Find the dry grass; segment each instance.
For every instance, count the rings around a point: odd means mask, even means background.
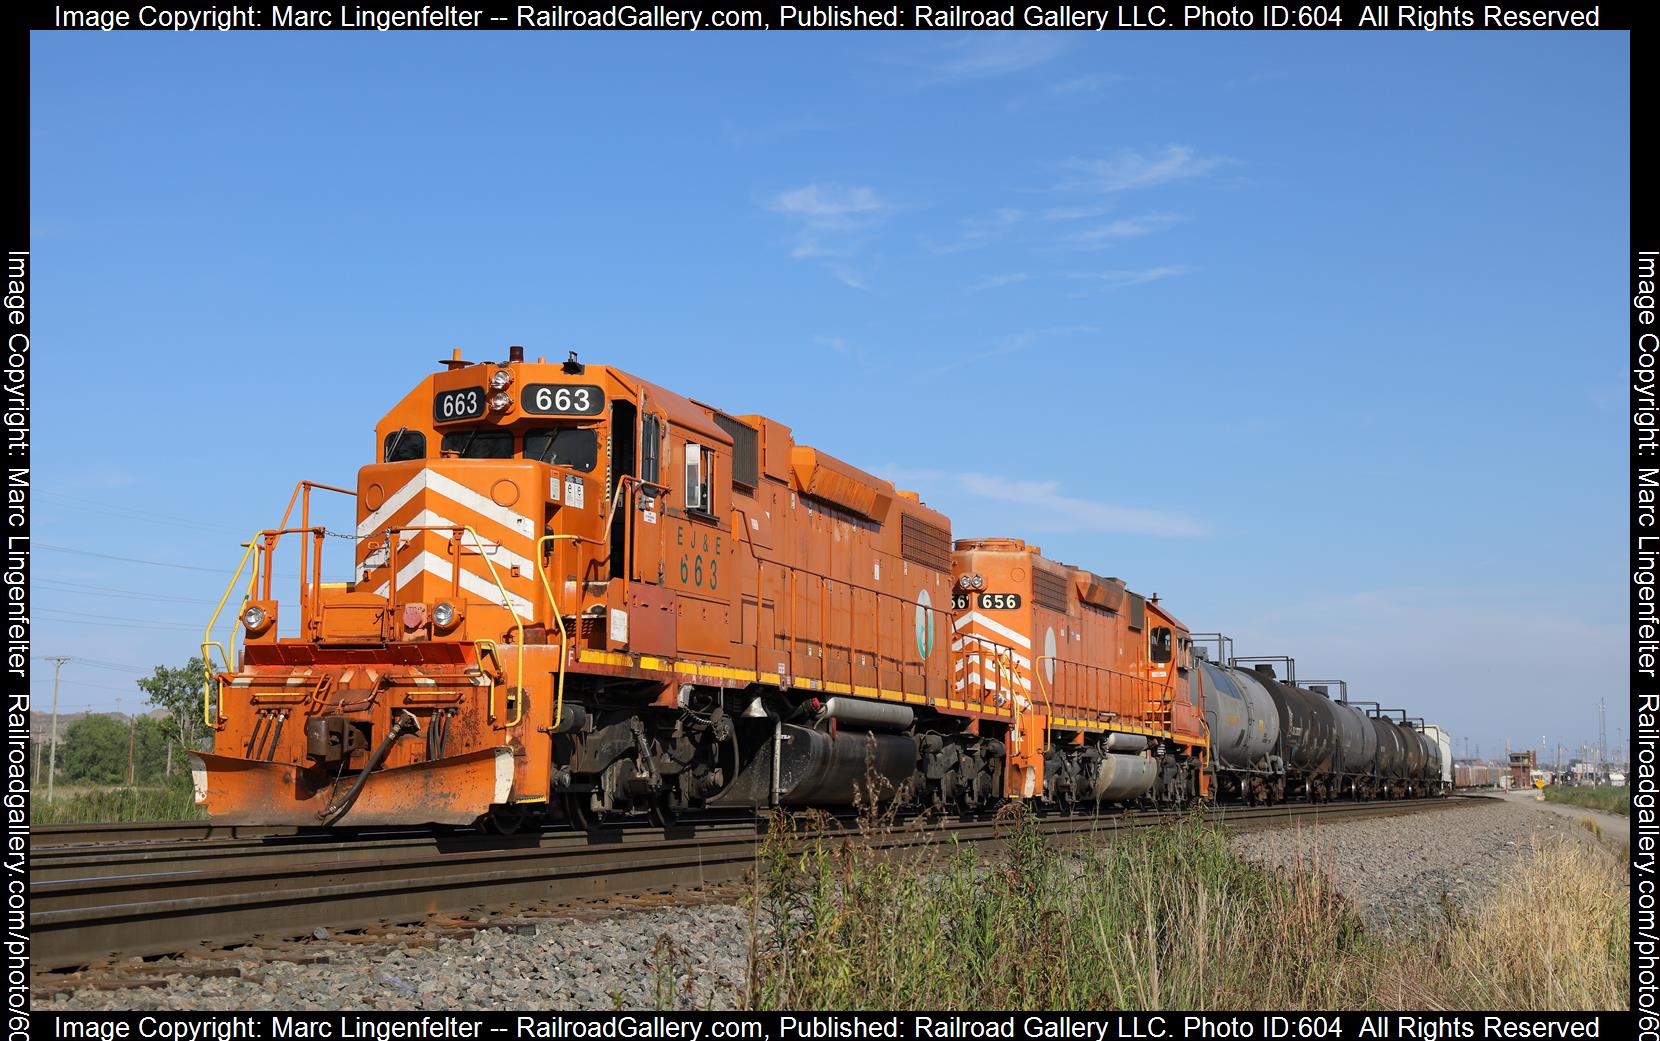
[[[1062,851],[1042,836],[1033,822],[1015,814],[1009,821],[1005,853],[989,855],[939,839],[940,855],[926,862],[884,853],[876,842],[833,843],[780,828],[765,850],[757,881],[749,994],[754,1007],[802,1009],[1286,1009],[1560,1009],[1621,1007],[1627,981],[1624,865],[1612,850],[1565,843],[1539,848],[1478,914],[1449,917],[1427,935],[1369,935],[1316,862],[1272,873],[1233,854],[1220,831],[1202,823],[1095,837]],[[868,839],[892,825],[867,821]]]
[[[1628,870],[1625,861],[1613,847],[1558,840],[1541,846],[1502,882],[1496,894],[1479,911],[1452,923],[1437,940],[1432,956],[1402,961],[1402,975],[1417,971],[1426,997],[1443,1007],[1474,1009],[1572,1010],[1625,1008],[1630,985],[1628,896]],[[1438,978],[1428,976],[1431,969],[1440,971]]]

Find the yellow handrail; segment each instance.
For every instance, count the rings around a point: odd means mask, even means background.
[[[471,526],[461,526],[473,537],[479,554],[486,564],[502,598],[502,605],[507,609],[514,620],[517,632],[517,686],[520,692],[514,706],[517,714],[504,725],[511,727],[519,725],[523,720],[525,693],[523,678],[523,658],[525,641],[523,621],[512,605],[511,600],[489,555],[485,552],[483,540]],[[490,712],[494,715],[493,691],[490,701]],[[491,641],[492,654],[495,654],[495,643]]]
[[[524,690],[523,683],[524,625],[505,588],[480,536],[471,525],[405,525],[391,526],[385,529],[388,551],[387,567],[394,578],[388,585],[387,597],[389,603],[398,590],[395,582],[397,539],[399,533],[413,531],[449,531],[457,552],[456,567],[460,572],[460,554],[463,549],[458,533],[464,531],[473,537],[478,554],[484,561],[501,596],[501,606],[508,610],[514,621],[517,632],[517,668],[516,685],[520,690],[520,696],[515,705],[517,714],[503,725],[510,727],[518,725],[523,719]],[[497,654],[495,641],[477,639],[476,644],[482,648],[488,646],[500,667],[500,660]],[[493,688],[488,708],[492,720],[495,716]]]
[[[207,726],[214,729],[220,724],[212,704],[212,679],[213,673],[210,649],[217,647],[228,671],[232,668],[227,647],[211,640],[212,628],[235,587],[243,569],[254,551],[259,540],[267,533],[263,530],[256,532],[245,545],[245,552],[213,613],[205,629],[201,648],[204,670],[203,705],[203,718]],[[230,646],[235,646],[234,623],[233,628],[227,638]],[[250,578],[250,585],[259,572],[257,562]]]
[[[535,563],[538,576],[548,598],[550,609],[557,624],[560,637],[560,647],[559,664],[556,683],[556,704],[551,725],[556,728],[561,725],[568,651],[568,635],[558,603],[555,598],[542,561],[543,545],[556,541],[567,540],[582,541],[584,537],[574,534],[545,535],[537,541],[535,549]]]

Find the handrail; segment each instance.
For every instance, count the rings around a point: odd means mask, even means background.
[[[245,545],[245,551],[205,629],[201,648],[204,671],[203,702],[203,719],[206,726],[217,729],[221,721],[212,705],[212,658],[210,648],[218,648],[227,672],[232,668],[227,647],[212,640],[212,629],[229,598],[260,538],[265,535],[266,531],[256,531]],[[250,585],[259,572],[257,562],[250,578]],[[228,639],[233,646],[235,641],[234,628]]]
[[[566,540],[581,541],[584,537],[574,534],[545,535],[536,542],[535,561],[538,577],[548,598],[550,610],[557,624],[560,637],[560,652],[556,686],[556,705],[551,726],[557,727],[561,725],[568,651],[568,635],[559,605],[555,598],[543,564],[543,545],[552,542]]]
[[[1052,661],[1059,665],[1110,678],[1115,677],[1133,684],[1138,683],[1145,684],[1155,692],[1168,691],[1174,681],[1168,680],[1161,685],[1146,677],[1108,667],[1064,659],[1057,655],[1039,655],[1033,659],[1034,665],[1039,661]],[[1034,669],[1034,675],[1038,677],[1040,686],[1044,686],[1041,670]],[[1114,711],[1115,716],[1122,714]]]
[[[409,531],[448,531],[457,550],[456,573],[451,585],[459,597],[460,553],[462,549],[459,534],[464,531],[473,537],[477,553],[484,561],[502,597],[501,604],[513,618],[517,632],[517,685],[521,694],[515,705],[517,714],[504,725],[510,727],[518,725],[523,719],[524,686],[523,682],[524,624],[517,611],[513,609],[510,598],[494,564],[487,553],[482,538],[471,525],[421,525],[391,526],[383,530],[387,537],[389,574],[393,577],[388,590],[389,598],[396,595],[396,570],[397,534]],[[488,644],[495,656],[495,641],[480,640],[475,642],[481,647]],[[495,718],[493,689],[489,706],[490,718]],[[499,655],[496,662],[500,666]]]

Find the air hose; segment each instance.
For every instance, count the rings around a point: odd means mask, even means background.
[[[345,816],[355,803],[373,771],[379,766],[394,743],[403,736],[419,732],[419,726],[413,715],[406,710],[402,710],[371,755],[352,786],[338,803],[333,803],[318,814],[323,826],[332,826]]]

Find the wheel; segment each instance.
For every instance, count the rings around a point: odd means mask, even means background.
[[[568,822],[575,830],[592,831],[599,827],[602,815],[591,807],[591,795],[587,792],[568,793],[564,799],[564,806]]]
[[[483,820],[484,830],[488,833],[506,836],[515,834],[521,830],[527,822],[528,816],[523,810],[507,807],[496,807],[486,814]]]
[[[678,818],[678,813],[673,804],[671,794],[667,789],[654,795],[650,800],[647,806],[647,818],[656,827],[666,830],[674,826]]]

